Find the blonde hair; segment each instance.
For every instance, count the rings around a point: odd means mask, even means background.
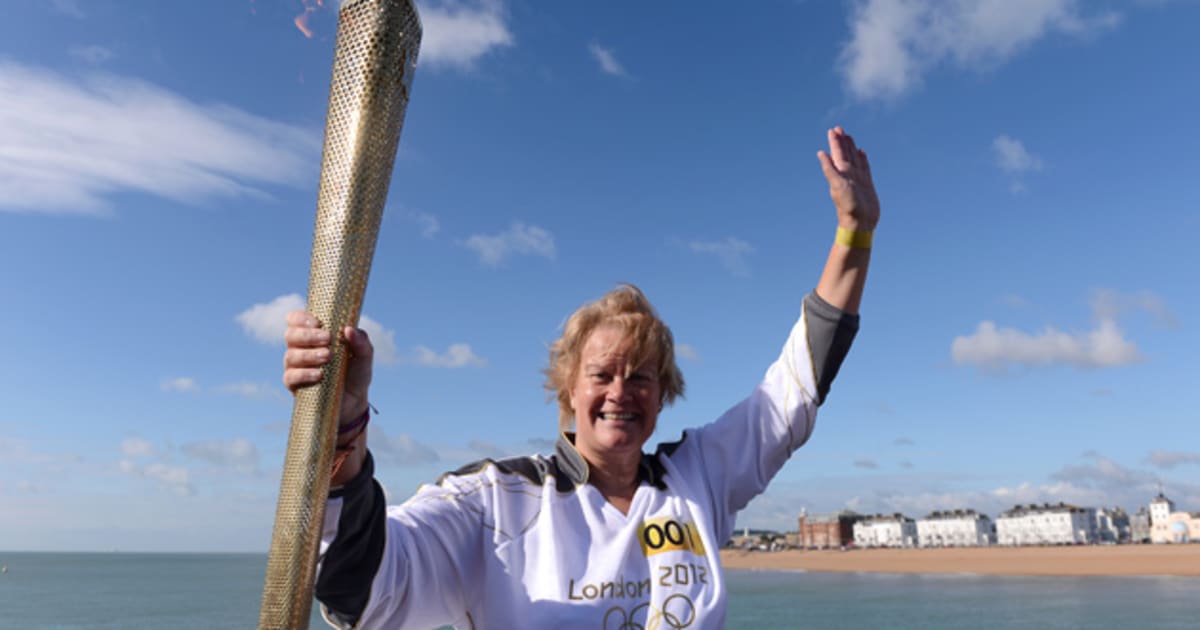
[[[683,396],[685,383],[675,359],[673,336],[642,291],[632,284],[622,284],[595,301],[581,306],[568,318],[560,338],[551,345],[548,366],[544,371],[546,376],[545,389],[556,394],[560,413],[559,422],[560,430],[568,429],[574,416],[570,401],[570,391],[578,376],[583,347],[594,330],[603,325],[611,325],[621,330],[629,341],[630,371],[639,367],[652,358],[658,363],[652,366],[661,388],[661,404],[672,404],[677,397]]]

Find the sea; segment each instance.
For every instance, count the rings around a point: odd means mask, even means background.
[[[749,571],[728,570],[725,575],[730,592],[727,628],[886,628],[890,630],[941,629],[1200,629],[1200,577],[1037,577]],[[14,553],[0,552],[0,596],[0,628],[43,629],[250,629],[256,626],[266,562],[265,554]],[[315,613],[310,628],[327,627]]]

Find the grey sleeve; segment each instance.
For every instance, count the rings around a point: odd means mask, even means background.
[[[347,629],[355,625],[366,608],[375,576],[379,568],[384,551],[386,523],[386,501],[381,488],[373,477],[373,458],[368,451],[360,472],[340,489],[331,493],[331,498],[342,497],[343,505],[338,520],[337,536],[325,552],[315,587],[315,597],[325,607],[328,617]]]
[[[859,316],[846,313],[822,299],[814,291],[804,298],[804,312],[806,320],[807,339],[813,363],[814,374],[817,384],[818,405],[823,402],[859,328]]]

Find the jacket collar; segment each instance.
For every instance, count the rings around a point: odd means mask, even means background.
[[[557,467],[562,474],[558,480],[557,486],[560,491],[570,491],[573,487],[588,483],[589,471],[589,464],[575,446],[575,432],[563,431],[559,436],[555,448]],[[661,490],[668,489],[664,478],[666,472],[664,467],[657,457],[649,455],[643,452],[638,466],[638,483],[647,483]]]

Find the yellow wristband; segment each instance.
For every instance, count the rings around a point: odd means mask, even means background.
[[[853,231],[840,227],[836,231],[835,243],[856,249],[870,249],[872,246],[873,231]]]

